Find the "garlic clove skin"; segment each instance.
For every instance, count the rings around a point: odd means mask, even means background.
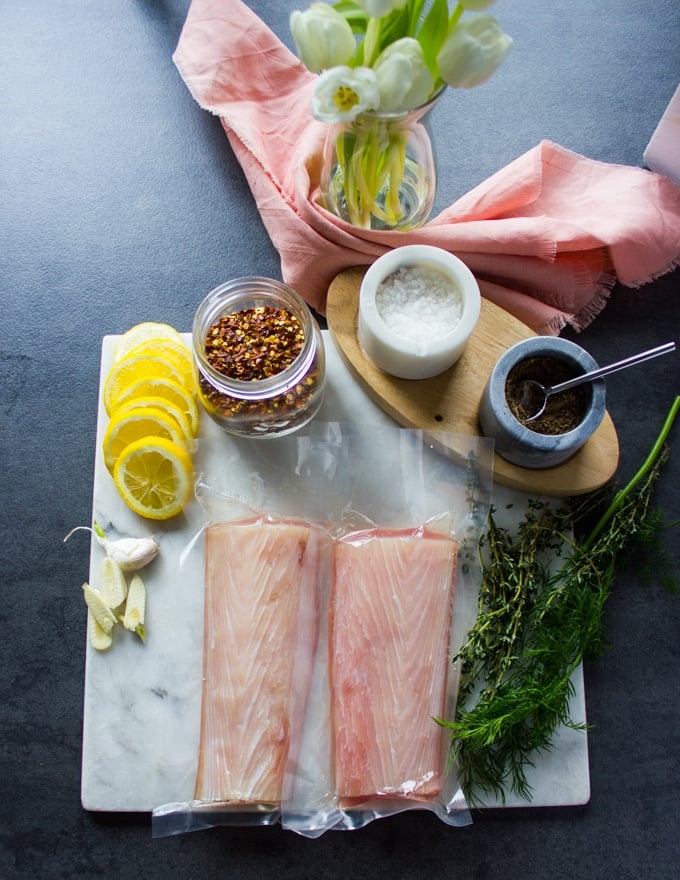
[[[153,537],[148,537],[136,539],[132,538],[125,538],[114,541],[110,541],[97,536],[97,540],[104,548],[108,556],[116,562],[123,571],[136,571],[146,566],[158,555],[160,547]]]
[[[148,565],[159,553],[160,547],[153,537],[133,538],[124,538],[116,540],[108,540],[100,526],[95,522],[95,529],[85,526],[78,526],[71,530],[64,538],[64,543],[77,531],[85,530],[91,533],[109,557],[115,561],[124,572],[136,571]]]

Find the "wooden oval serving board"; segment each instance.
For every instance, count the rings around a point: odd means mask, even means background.
[[[445,431],[460,435],[478,436],[482,433],[478,421],[479,403],[489,375],[501,354],[517,341],[536,335],[527,326],[487,300],[483,299],[480,320],[460,360],[445,373],[427,380],[406,380],[393,377],[380,370],[364,352],[358,341],[357,328],[359,289],[366,268],[348,269],[336,277],[329,288],[327,304],[328,326],[343,357],[369,397],[402,426],[427,431]],[[501,484],[523,491],[542,495],[565,496],[583,494],[599,487],[612,477],[618,465],[619,449],[617,433],[607,412],[602,424],[586,444],[569,460],[561,465],[546,469],[528,469],[511,464],[496,454],[494,458],[494,479]]]

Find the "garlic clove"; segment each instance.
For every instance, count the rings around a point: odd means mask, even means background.
[[[125,538],[114,541],[110,541],[106,539],[98,539],[105,548],[108,557],[114,559],[123,571],[136,571],[148,565],[158,554],[160,547],[152,536],[137,539]]]
[[[98,651],[104,651],[111,647],[113,639],[111,633],[104,630],[97,621],[92,611],[88,608],[87,623],[87,628],[91,645]]]
[[[122,621],[125,628],[138,634],[143,642],[145,639],[144,621],[145,615],[146,589],[143,580],[138,574],[134,574],[131,580],[128,592],[124,616]]]
[[[105,633],[110,634],[117,620],[113,611],[105,601],[99,592],[87,583],[82,585],[85,600],[89,610],[96,621]]]
[[[126,598],[128,590],[124,574],[119,564],[111,556],[105,556],[100,563],[98,590],[106,603],[111,609],[115,609],[122,605]]]
[[[152,536],[137,538],[124,538],[110,541],[96,521],[94,527],[80,526],[74,528],[64,537],[64,543],[77,531],[87,531],[94,535],[95,539],[104,549],[107,556],[115,560],[123,571],[136,571],[148,565],[159,553],[160,547]]]

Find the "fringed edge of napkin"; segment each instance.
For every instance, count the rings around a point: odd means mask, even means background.
[[[323,314],[326,291],[334,276],[351,266],[368,264],[384,250],[414,241],[426,241],[472,261],[471,269],[480,282],[503,299],[506,311],[525,314],[524,322],[541,333],[558,334],[567,324],[581,331],[605,308],[615,283],[639,288],[680,266],[680,190],[669,180],[642,169],[596,162],[546,140],[498,171],[421,228],[410,233],[358,231],[329,216],[316,201],[315,178],[317,140],[316,121],[297,112],[301,101],[308,101],[315,79],[296,57],[243,2],[211,4],[209,0],[197,0],[191,6],[173,60],[197,105],[219,118],[248,181],[268,233],[281,258],[283,276],[294,274],[301,284],[300,293]],[[239,81],[241,60],[258,58],[259,78]],[[584,192],[590,196],[592,214],[580,214]],[[325,259],[320,263],[314,247],[323,241]],[[288,164],[277,168],[278,151],[284,150]],[[288,236],[281,233],[281,221],[293,227]],[[501,271],[499,258],[508,260],[508,272]],[[660,229],[659,214],[665,214],[665,222]],[[277,92],[269,91],[275,79]],[[303,246],[294,248],[296,237]]]
[[[679,255],[660,269],[639,279],[624,282],[619,279],[614,279],[628,289],[640,289],[646,285],[658,280],[664,276],[680,268],[680,253]]]

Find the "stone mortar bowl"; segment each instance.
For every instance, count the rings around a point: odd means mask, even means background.
[[[606,413],[604,379],[595,380],[582,386],[587,395],[583,416],[574,428],[563,433],[549,434],[541,433],[518,420],[511,410],[506,397],[506,386],[511,369],[528,358],[543,358],[554,359],[569,367],[574,376],[599,368],[597,362],[580,346],[564,338],[537,336],[516,343],[501,356],[493,368],[480,401],[479,414],[480,425],[485,436],[494,438],[496,452],[506,460],[521,467],[539,469],[557,466],[569,459],[583,446],[598,428]]]

